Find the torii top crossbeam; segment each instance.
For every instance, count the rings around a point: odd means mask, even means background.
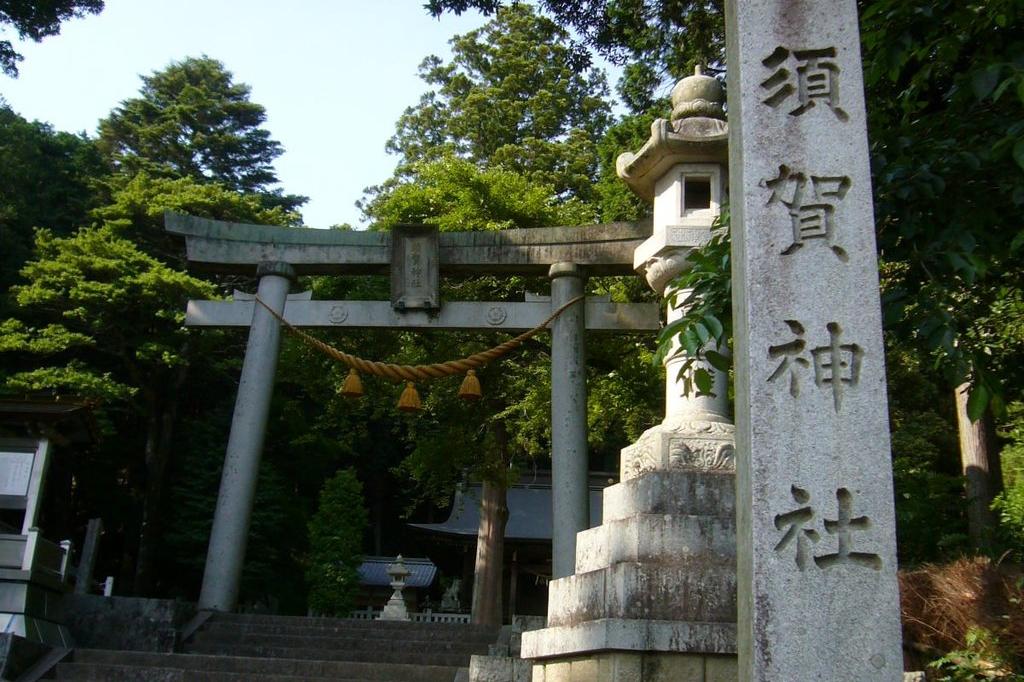
[[[251,274],[260,262],[277,261],[289,263],[298,275],[333,274],[387,274],[391,263],[392,235],[388,232],[324,230],[256,225],[212,220],[169,212],[165,214],[166,231],[186,237],[188,260],[195,268],[210,272]],[[551,265],[561,262],[571,262],[583,267],[588,275],[634,275],[633,251],[651,235],[650,223],[612,223],[587,226],[514,229],[497,231],[440,233],[439,238],[439,266],[443,273],[452,275],[485,273],[546,276]]]

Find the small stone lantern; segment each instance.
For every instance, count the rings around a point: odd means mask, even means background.
[[[399,554],[394,563],[390,565],[387,572],[392,579],[390,585],[394,591],[378,619],[382,620],[409,621],[410,619],[406,604],[402,593],[404,589],[406,580],[411,573],[404,565],[403,557]]]

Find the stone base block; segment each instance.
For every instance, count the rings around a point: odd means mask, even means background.
[[[670,620],[701,622],[736,622],[736,583],[735,568],[730,557],[719,558],[709,557],[693,561],[667,561],[663,563],[618,563],[609,568],[570,576],[549,583],[548,627],[561,626],[608,618]]]
[[[632,652],[653,651],[658,652],[736,654],[736,621],[729,623],[669,621],[663,620],[635,620],[607,618],[583,622],[573,625],[550,627],[540,630],[523,633],[521,653],[523,658],[534,659],[574,656],[593,653],[615,651]]]
[[[639,514],[663,514],[708,516],[735,519],[735,474],[730,471],[653,471],[606,488],[603,492],[602,523],[606,523]]]
[[[554,661],[539,662],[533,666],[532,682],[737,682],[738,671],[735,657],[698,654],[644,653],[608,652],[591,656]]]
[[[577,538],[575,573],[580,574],[609,567],[618,562],[663,562],[676,559],[682,561],[704,557],[711,559],[731,557],[734,563],[736,525],[733,519],[714,516],[656,514],[637,514],[628,518],[605,521],[603,525],[578,533]]]
[[[473,655],[471,659],[468,678],[469,682],[531,682],[531,662],[522,659],[503,656],[489,656]]]

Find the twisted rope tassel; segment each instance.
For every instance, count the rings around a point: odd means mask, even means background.
[[[272,309],[256,295],[255,301],[266,309],[272,315],[290,332],[324,354],[358,371],[395,381],[420,381],[462,374],[479,368],[517,348],[544,329],[571,306],[585,299],[585,294],[570,300],[561,306],[539,325],[512,339],[484,351],[474,354],[462,359],[426,365],[403,365],[366,360],[337,349],[289,323],[284,317]]]

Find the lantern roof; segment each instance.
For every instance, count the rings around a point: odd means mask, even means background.
[[[674,166],[680,163],[727,163],[728,126],[724,109],[725,91],[717,79],[703,74],[699,66],[694,74],[679,81],[672,91],[672,120],[658,119],[652,123],[650,138],[637,152],[624,152],[617,158],[616,167],[617,173],[638,196],[649,201],[653,200],[656,182]]]

